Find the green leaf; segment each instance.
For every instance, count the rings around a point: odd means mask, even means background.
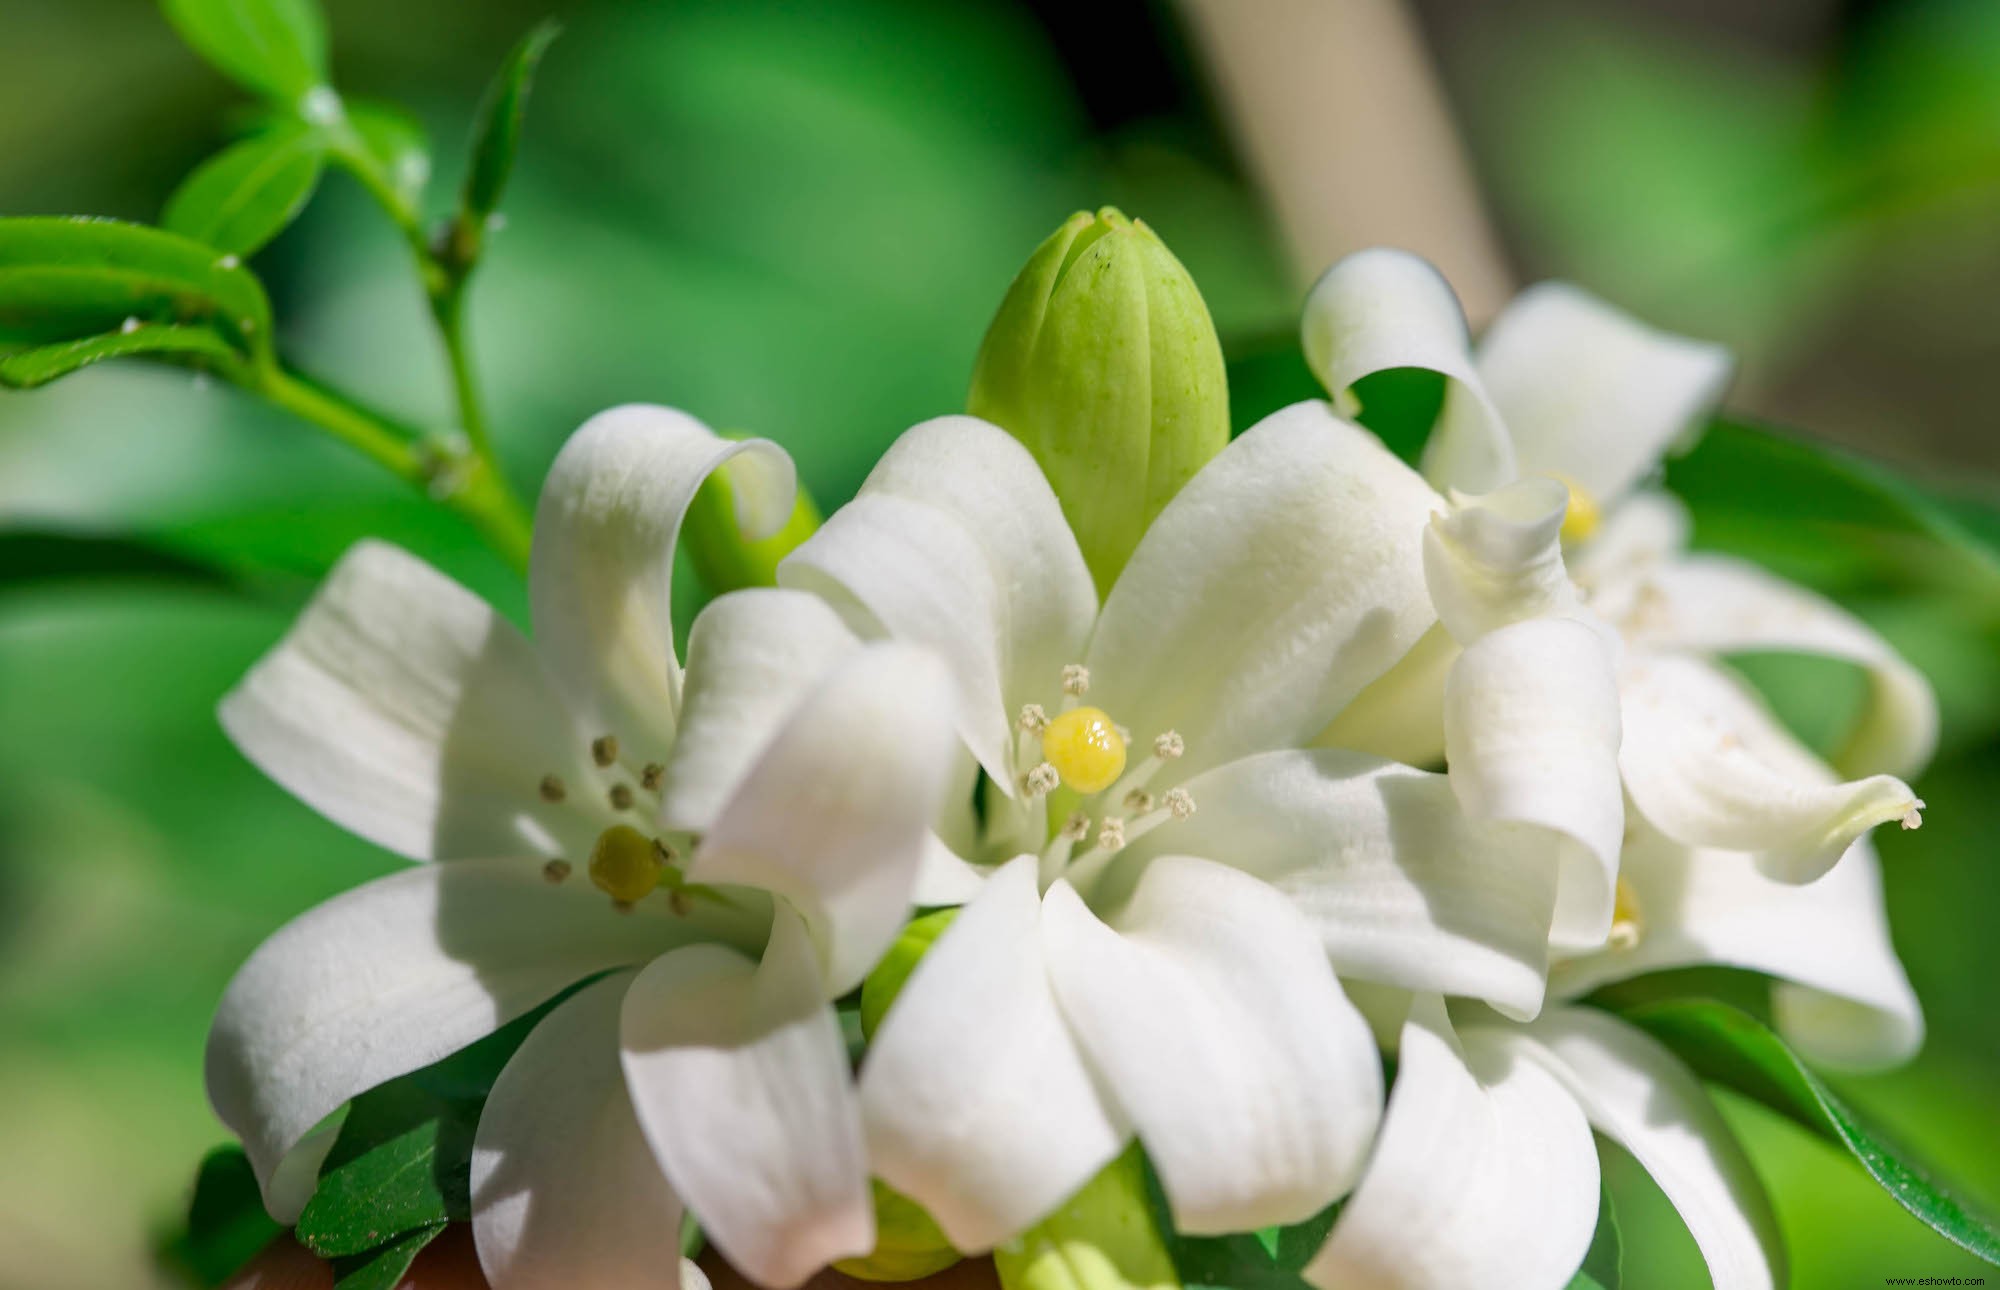
[[[241,361],[241,356],[212,330],[205,327],[168,324],[148,324],[72,341],[31,347],[0,355],[0,386],[30,390],[97,362],[118,357],[149,356],[193,365],[227,368]]]
[[[1327,1238],[1342,1206],[1339,1201],[1298,1224],[1219,1236],[1186,1236],[1175,1233],[1166,1197],[1149,1165],[1147,1175],[1149,1197],[1158,1229],[1166,1234],[1170,1255],[1185,1290],[1314,1290],[1300,1275]]]
[[[295,219],[310,199],[322,172],[328,146],[324,131],[300,122],[285,122],[226,148],[193,171],[168,201],[161,224],[167,229],[237,256],[248,256],[265,245]]]
[[[1172,1229],[1154,1203],[1152,1169],[1136,1142],[1042,1220],[992,1252],[996,1271],[1005,1290],[1180,1290],[1181,1280],[1163,1234]]]
[[[216,1148],[205,1157],[199,1169],[185,1229],[170,1240],[162,1253],[203,1286],[217,1286],[230,1278],[284,1229],[265,1212],[253,1171],[243,1151],[234,1145]]]
[[[348,105],[347,121],[372,164],[398,201],[414,214],[420,207],[422,196],[430,178],[432,166],[430,146],[421,124],[403,110],[387,104],[359,102]]]
[[[420,1252],[445,1230],[445,1224],[439,1223],[417,1229],[370,1251],[334,1260],[335,1290],[395,1290]]]
[[[215,68],[255,94],[296,104],[327,81],[326,33],[324,19],[315,0],[162,0],[162,10],[185,42]]]
[[[320,1177],[318,1188],[300,1216],[296,1231],[300,1241],[325,1258],[358,1255],[423,1228],[470,1216],[467,1174],[479,1103],[439,1096],[411,1078],[391,1082],[356,1098]]]
[[[1850,1109],[1770,1029],[1740,1010],[1704,999],[1651,1003],[1624,1014],[1666,1044],[1705,1079],[1743,1093],[1845,1148],[1899,1204],[1934,1230],[1981,1259],[2000,1266],[2000,1231],[1988,1217],[1976,1216],[1876,1132],[1861,1124]]]
[[[1622,1285],[1622,1237],[1616,1216],[1614,1202],[1608,1187],[1601,1183],[1599,1216],[1591,1244],[1578,1271],[1570,1283],[1567,1290],[1619,1290]]]
[[[258,280],[234,257],[178,235],[136,224],[84,218],[36,217],[0,220],[0,341],[35,346],[120,334],[124,328],[158,324],[204,328],[242,355],[261,360],[269,356],[271,323],[269,303]]]
[[[112,578],[143,580],[154,585],[178,585],[234,589],[239,585],[232,572],[138,537],[17,528],[0,531],[0,591],[34,584]]]
[[[541,58],[561,29],[554,22],[545,22],[533,29],[514,47],[487,92],[475,131],[472,158],[462,197],[461,224],[477,227],[498,207],[513,166],[518,147],[529,89]]]

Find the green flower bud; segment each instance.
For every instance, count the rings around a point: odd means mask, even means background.
[[[860,1004],[860,1021],[864,1037],[872,1039],[876,1029],[922,957],[942,934],[959,912],[956,907],[932,911],[911,921],[863,982]]]
[[[776,564],[816,532],[823,516],[802,483],[798,487],[793,512],[784,525],[773,535],[757,541],[745,540],[737,523],[728,462],[705,481],[688,507],[681,538],[689,553],[697,575],[711,596],[744,588],[776,586]]]
[[[939,1272],[962,1259],[927,1212],[914,1201],[877,1179],[871,1181],[877,1235],[875,1248],[866,1256],[835,1261],[833,1269],[856,1279],[880,1282],[897,1282],[915,1280]]]
[[[1182,1285],[1152,1214],[1143,1159],[1136,1143],[1086,1184],[1051,1215],[992,1253],[1004,1290],[1177,1290]]]
[[[1176,493],[1229,439],[1227,388],[1221,348],[1205,304],[1188,272],[1147,225],[1107,208],[1073,216],[1035,252],[1008,291],[981,346],[968,399],[968,411],[1008,430],[1029,449],[1051,482],[1101,593],[1109,590],[1149,523]]]

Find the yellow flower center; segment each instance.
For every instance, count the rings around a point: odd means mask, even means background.
[[[1110,788],[1124,772],[1127,759],[1127,744],[1108,715],[1099,708],[1085,706],[1072,709],[1049,719],[1041,734],[1042,756],[1060,775],[1062,783],[1087,796]]]
[[[1574,480],[1557,473],[1554,477],[1567,488],[1570,497],[1560,531],[1560,540],[1567,545],[1587,541],[1599,527],[1602,517],[1598,503],[1590,491]]]
[[[593,884],[623,905],[635,904],[653,891],[662,879],[665,863],[653,840],[631,826],[620,825],[605,829],[593,846],[589,862],[589,875]]]

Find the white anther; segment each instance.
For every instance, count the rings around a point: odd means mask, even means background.
[[[1092,818],[1085,812],[1080,810],[1072,813],[1064,823],[1058,835],[1073,842],[1081,841],[1088,836]]]
[[[1064,694],[1071,697],[1081,696],[1089,691],[1090,683],[1090,671],[1082,664],[1070,664],[1063,667],[1061,675],[1061,687]]]
[[[1122,803],[1127,810],[1136,813],[1143,813],[1152,809],[1154,802],[1151,794],[1141,788],[1135,788],[1123,796]]]
[[[1164,805],[1174,820],[1186,820],[1196,812],[1196,803],[1191,793],[1187,789],[1178,787],[1168,791],[1164,796]]]
[[[1048,718],[1045,710],[1040,704],[1030,703],[1022,707],[1017,723],[1018,727],[1022,732],[1032,735],[1040,735],[1048,725]]]
[[[559,884],[565,881],[570,875],[573,867],[564,859],[550,859],[543,867],[543,874],[546,880],[552,884]]]
[[[608,768],[618,760],[619,752],[619,741],[614,734],[605,734],[593,740],[590,746],[591,755],[595,764],[601,768]]]
[[[1185,745],[1182,736],[1176,731],[1170,730],[1157,736],[1153,742],[1153,751],[1155,756],[1164,761],[1177,759],[1185,753]]]
[[[634,794],[632,789],[629,785],[621,783],[612,786],[608,791],[608,799],[611,806],[617,810],[625,810],[630,808],[634,801]]]
[[[1622,920],[1613,923],[1607,936],[1606,947],[1616,951],[1629,951],[1636,948],[1640,940],[1640,929],[1635,922]]]
[[[662,787],[664,779],[665,768],[663,764],[656,762],[646,763],[642,769],[641,778],[641,784],[647,791],[658,792]]]
[[[539,786],[539,794],[544,801],[551,803],[560,803],[566,798],[566,784],[557,774],[547,774],[541,780]]]
[[[1125,821],[1122,817],[1110,816],[1103,820],[1096,841],[1097,850],[1108,853],[1117,851],[1126,846]]]
[[[1060,776],[1053,765],[1047,762],[1041,762],[1027,772],[1023,779],[1023,787],[1030,796],[1042,796],[1055,790],[1061,783]]]
[[[1913,800],[1912,806],[1900,817],[1900,827],[1905,830],[1914,830],[1920,828],[1922,824],[1921,810],[1925,809],[1925,804],[1921,799]]]

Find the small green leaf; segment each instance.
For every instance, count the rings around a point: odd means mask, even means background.
[[[348,105],[347,122],[362,145],[368,159],[396,197],[412,214],[418,210],[432,171],[430,144],[420,123],[400,109],[388,104],[357,102]]]
[[[86,340],[152,324],[203,328],[245,356],[260,360],[269,356],[271,312],[260,282],[235,257],[175,234],[135,224],[84,218],[36,217],[0,220],[0,341],[32,346]]]
[[[30,390],[97,362],[118,357],[149,356],[195,365],[225,368],[240,362],[241,356],[214,332],[206,327],[151,324],[72,341],[28,348],[0,355],[0,386]]]
[[[417,1229],[372,1250],[334,1260],[334,1290],[395,1290],[420,1252],[445,1230],[445,1224],[439,1223]]]
[[[1591,1244],[1578,1271],[1569,1285],[1568,1290],[1620,1290],[1622,1283],[1622,1237],[1609,1188],[1601,1184],[1599,1216]]]
[[[545,22],[533,29],[515,46],[488,89],[475,127],[472,155],[453,232],[452,256],[460,266],[468,267],[477,260],[489,216],[497,209],[512,169],[518,149],[528,94],[541,57],[561,30],[554,22]]]
[[[214,67],[246,89],[261,96],[298,104],[328,80],[325,21],[315,0],[162,0],[162,10],[185,42]]]
[[[211,1150],[199,1168],[185,1230],[171,1238],[163,1252],[167,1258],[185,1270],[201,1286],[217,1286],[230,1278],[282,1231],[281,1226],[266,1213],[252,1168],[242,1150],[234,1145]]]
[[[246,257],[261,248],[295,219],[309,200],[320,178],[328,147],[323,130],[297,122],[286,122],[229,146],[193,171],[168,201],[162,221],[165,229],[207,244],[221,251]]]
[[[321,1175],[318,1187],[296,1225],[299,1240],[324,1258],[359,1255],[419,1229],[470,1216],[467,1172],[479,1103],[438,1096],[412,1079],[395,1080],[356,1098]]]
[[[1185,1290],[1314,1290],[1301,1274],[1330,1234],[1342,1204],[1337,1201],[1316,1215],[1297,1224],[1219,1236],[1185,1236],[1174,1232],[1170,1208],[1157,1178],[1149,1166],[1147,1172],[1148,1194],[1159,1230],[1167,1234],[1171,1258]]]
[[[1671,1048],[1703,1078],[1745,1094],[1848,1150],[1870,1176],[1909,1212],[1942,1235],[1983,1260],[2000,1266],[2000,1233],[1989,1218],[1974,1215],[1878,1134],[1860,1123],[1848,1106],[1769,1029],[1741,1010],[1707,1000],[1681,1000],[1643,1005],[1624,1014]]]

